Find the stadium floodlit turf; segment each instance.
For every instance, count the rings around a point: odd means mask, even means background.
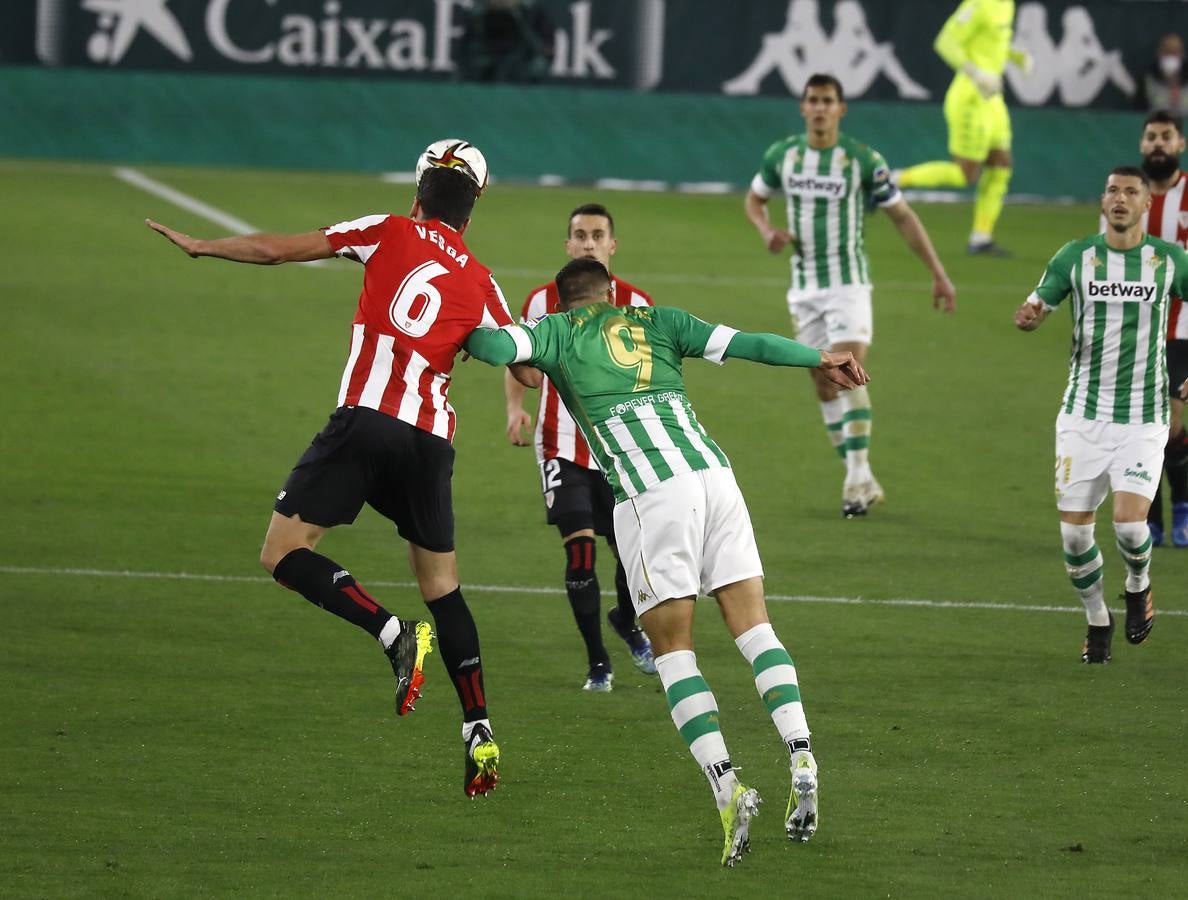
[[[1030,336],[1015,331],[1010,316],[1058,246],[1097,227],[1092,207],[1008,207],[999,233],[1013,260],[966,258],[967,205],[919,208],[960,291],[955,317],[931,311],[926,274],[881,215],[868,229],[876,286],[872,461],[889,499],[866,520],[840,519],[841,466],[829,448],[806,374],[742,363],[687,365],[692,401],[737,468],[765,560],[773,621],[797,663],[822,777],[822,828],[807,846],[783,838],[787,757],[711,601],[700,603],[696,646],[735,762],[767,801],[752,828],[753,852],[733,871],[719,868],[722,831],[704,780],[672,726],[656,679],[639,675],[607,628],[617,683],[612,695],[583,694],[584,658],[561,587],[563,556],[544,519],[532,451],[505,442],[501,373],[473,361],[459,366],[451,396],[459,412],[455,492],[462,579],[481,629],[489,700],[504,758],[500,788],[487,800],[464,799],[456,701],[435,653],[416,714],[399,721],[390,716],[391,672],[379,649],[361,633],[270,583],[255,561],[275,490],[333,406],[361,275],[355,266],[258,268],[187,258],[141,224],[145,215],[207,237],[223,230],[116,179],[106,167],[0,163],[3,238],[0,469],[0,794],[0,894],[15,896],[797,896],[1173,897],[1187,880],[1184,670],[1188,550],[1157,549],[1152,569],[1159,617],[1149,642],[1135,649],[1117,634],[1112,665],[1088,668],[1078,661],[1085,620],[1064,573],[1052,492],[1053,422],[1064,380],[1069,327],[1063,311]],[[767,255],[741,213],[741,198],[495,186],[480,202],[468,243],[495,271],[513,308],[562,264],[566,213],[579,202],[604,200],[618,219],[616,272],[667,303],[746,329],[786,333],[785,260]],[[411,188],[359,176],[159,168],[147,174],[265,230],[298,231],[381,210],[407,211]],[[398,614],[421,615],[402,548],[385,522],[366,511],[355,528],[332,534],[322,546]],[[1122,569],[1108,524],[1098,530],[1111,595],[1121,590]],[[832,600],[920,600],[926,605],[825,602]]]

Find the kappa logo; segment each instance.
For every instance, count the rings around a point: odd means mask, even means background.
[[[1156,284],[1148,282],[1108,281],[1094,281],[1088,283],[1088,298],[1093,299],[1150,302],[1154,300],[1157,290]]]
[[[146,32],[177,57],[186,62],[191,61],[193,54],[188,40],[178,20],[166,7],[169,0],[82,0],[82,8],[97,15],[97,29],[87,41],[87,54],[92,61],[114,65],[121,61],[136,37],[142,31]]]

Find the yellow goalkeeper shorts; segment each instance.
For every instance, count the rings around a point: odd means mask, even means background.
[[[952,156],[983,163],[991,150],[1010,151],[1012,135],[1009,115],[1003,96],[999,94],[987,99],[982,96],[969,78],[960,73],[953,80],[945,96],[944,113],[948,129],[949,141],[948,149]]]

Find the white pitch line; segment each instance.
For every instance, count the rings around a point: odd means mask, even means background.
[[[121,167],[113,170],[113,174],[122,181],[167,201],[189,212],[205,219],[237,235],[253,233],[262,230],[247,222],[131,168]],[[303,264],[320,267],[324,267],[324,260],[314,260]]]
[[[776,593],[767,595],[768,601],[841,605],[907,607],[938,609],[966,609],[1032,612],[1083,613],[1083,607],[964,601],[942,601],[908,598],[883,599],[856,597],[833,597]],[[224,575],[182,572],[164,572],[78,568],[29,567],[0,565],[0,574],[168,580],[201,582],[271,584],[273,579],[265,576]],[[489,585],[465,583],[464,590],[482,593],[509,593],[559,596],[564,592],[554,587],[515,585]],[[367,584],[376,587],[416,589],[415,582],[368,579]],[[1158,615],[1179,617],[1188,616],[1188,610],[1161,610]]]

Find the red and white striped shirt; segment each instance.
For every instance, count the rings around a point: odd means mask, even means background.
[[[1184,190],[1188,182],[1188,178],[1182,170],[1177,175],[1176,181],[1162,194],[1152,194],[1150,209],[1144,218],[1143,227],[1150,235],[1179,244],[1188,250],[1188,191]],[[1168,340],[1188,340],[1188,316],[1182,316],[1183,298],[1172,297],[1170,302],[1167,335]]]
[[[380,214],[341,223],[324,230],[336,254],[364,264],[364,282],[352,328],[350,350],[338,396],[338,406],[361,406],[377,410],[451,441],[456,427],[456,414],[446,398],[454,359],[468,335],[478,326],[497,328],[513,323],[501,291],[488,269],[471,256],[458,232],[437,220],[415,221],[403,216]]]
[[[554,458],[564,459],[593,470],[599,468],[577,426],[549,379],[545,377],[541,386],[534,440],[538,464]],[[521,320],[526,323],[561,310],[555,281],[531,291],[523,306]],[[612,276],[612,288],[615,306],[654,306],[651,297],[620,278]]]

